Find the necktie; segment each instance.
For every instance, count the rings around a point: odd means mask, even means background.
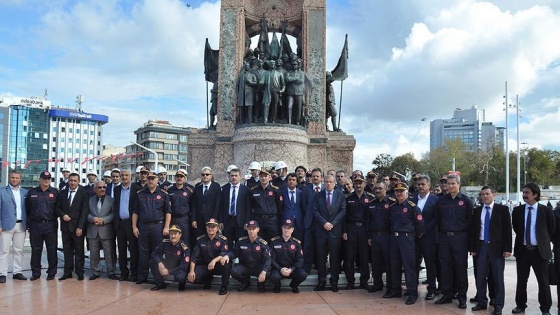
[[[533,207],[528,207],[528,211],[525,229],[525,239],[526,245],[532,245],[531,242],[531,229],[532,217],[531,213],[533,209]]]
[[[205,184],[204,189],[203,195],[206,195],[208,191],[208,185],[207,187]]]
[[[291,202],[294,206],[295,204],[295,193],[294,191],[290,191],[291,194],[290,199]]]
[[[235,192],[236,186],[233,186],[233,190],[231,198],[230,206],[229,215],[234,216],[236,215],[235,202]]]
[[[102,198],[98,198],[97,206],[98,214],[101,210],[102,206]]]
[[[488,206],[485,207],[486,211],[484,225],[484,241],[485,243],[489,243],[490,241],[490,230],[489,232],[490,224],[490,207]]]
[[[327,197],[327,209],[330,210],[331,206],[331,192],[326,193],[328,194]]]
[[[315,187],[315,192],[320,192],[320,188],[319,187]]]
[[[70,190],[69,193],[68,199],[70,207],[72,205],[73,197],[73,195],[72,195],[75,191]]]

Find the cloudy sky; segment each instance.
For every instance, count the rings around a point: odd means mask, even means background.
[[[388,153],[395,156],[412,151],[418,158],[429,149],[429,120],[451,117],[454,109],[475,106],[486,111],[486,120],[505,127],[505,114],[503,110],[504,81],[508,81],[510,103],[515,103],[515,94],[520,96],[522,115],[520,126],[521,140],[531,147],[560,150],[560,45],[560,0],[506,0],[492,1],[450,0],[327,0],[327,69],[331,70],[336,65],[346,32],[349,39],[349,77],[344,83],[341,129],[356,136],[355,167],[366,171],[377,154]],[[83,109],[87,112],[106,114],[111,118],[105,129],[105,142],[118,146],[128,145],[134,138],[133,132],[149,118],[167,120],[178,125],[201,127],[206,126],[206,99],[203,66],[204,41],[207,36],[213,48],[218,49],[220,1],[170,0],[92,0],[88,1],[40,0],[0,0],[0,96],[41,96],[46,88],[52,103],[73,108],[76,95],[84,95]],[[515,147],[515,115],[512,109],[510,119],[510,148]],[[341,84],[335,83],[338,102]]]

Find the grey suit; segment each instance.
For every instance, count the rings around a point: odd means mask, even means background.
[[[24,200],[28,191],[23,188],[19,187],[20,198],[17,202],[21,205],[21,212],[18,219],[16,202],[11,186],[0,188],[0,228],[2,232],[0,235],[0,276],[6,276],[8,265],[8,254],[10,250],[10,246],[13,242],[13,274],[22,273],[23,248],[26,234],[26,209]]]
[[[90,263],[92,271],[94,275],[99,275],[101,271],[99,264],[101,247],[103,248],[108,276],[114,275],[115,267],[115,258],[113,254],[115,245],[113,240],[114,238],[113,213],[114,202],[113,198],[109,196],[105,196],[101,208],[98,208],[98,197],[95,195],[90,197],[88,207],[88,218],[87,237],[90,243]],[[103,219],[103,225],[97,225],[92,222],[96,217]]]

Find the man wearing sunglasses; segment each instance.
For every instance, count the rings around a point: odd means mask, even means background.
[[[201,182],[195,185],[193,200],[192,223],[194,236],[191,241],[195,241],[198,236],[205,234],[206,231],[205,224],[211,218],[216,218],[220,217],[221,186],[217,183],[212,181],[212,171],[210,167],[206,166],[201,169]]]

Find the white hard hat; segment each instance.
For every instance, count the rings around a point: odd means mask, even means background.
[[[143,166],[141,164],[139,167],[138,165],[135,171],[136,173],[140,173],[141,169],[142,171]]]
[[[183,174],[181,175],[187,176],[188,174],[188,172],[184,169],[180,169],[176,171],[176,175],[179,174]]]
[[[71,171],[67,168],[65,168],[61,171],[64,172],[69,172]]]
[[[227,168],[226,172],[229,174],[230,173],[232,169],[237,169],[239,168],[235,165],[229,165]]]
[[[275,164],[274,168],[275,170],[279,170],[283,168],[287,168],[289,166],[283,161],[279,161]]]
[[[114,168],[111,170],[111,173],[114,172],[122,173],[121,172],[119,168]]]
[[[103,175],[103,177],[111,177],[111,171],[105,171]]]
[[[248,169],[251,170],[260,170],[261,168],[261,164],[258,162],[256,161],[254,161],[250,163]]]
[[[93,175],[97,176],[96,172],[92,169],[90,169],[89,171],[88,169],[87,175]]]
[[[160,166],[157,171],[158,176],[160,173],[167,173],[167,171],[165,167]]]

